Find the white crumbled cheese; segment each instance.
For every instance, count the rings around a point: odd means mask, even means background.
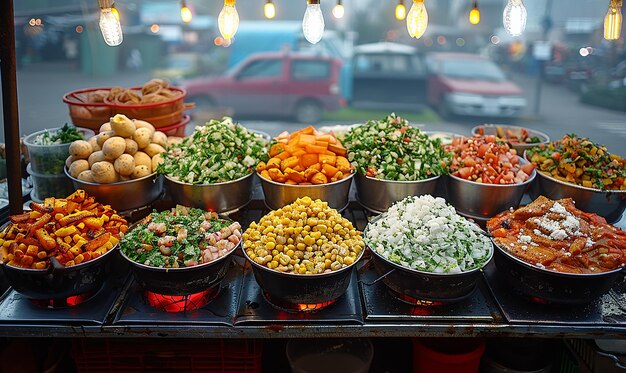
[[[519,242],[522,243],[528,244],[532,242],[532,237],[528,235],[520,235],[519,238]]]
[[[556,229],[558,230],[554,230],[550,235],[550,238],[556,240],[565,240],[568,236],[568,234],[562,229]]]
[[[565,215],[568,213],[564,206],[557,202],[555,202],[549,211],[564,215]]]
[[[594,241],[589,237],[587,237],[587,239],[585,247],[588,248],[593,246],[594,245]]]
[[[522,245],[521,248],[523,250],[527,250],[528,246],[524,245]]]

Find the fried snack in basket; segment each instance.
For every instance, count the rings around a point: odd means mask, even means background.
[[[116,96],[116,100],[120,103],[125,104],[137,104],[141,102],[141,96],[137,93],[133,91],[130,89],[125,89],[124,91]]]
[[[143,95],[146,95],[151,93],[155,93],[164,88],[168,88],[170,84],[166,81],[161,79],[152,79],[144,84],[141,91]]]
[[[43,204],[31,203],[32,211],[10,217],[10,222],[0,234],[0,261],[11,266],[34,269],[44,269],[49,267],[51,258],[55,257],[59,263],[68,267],[95,259],[112,249],[128,229],[128,222],[108,205],[103,205],[95,201],[95,197],[89,197],[84,190],[78,190],[64,199],[46,198]]]
[[[110,92],[109,90],[98,90],[91,92],[88,94],[87,101],[91,103],[104,103]]]
[[[165,101],[167,98],[158,94],[154,93],[144,95],[141,100],[141,103],[144,104],[156,103]]]
[[[107,100],[110,101],[115,101],[116,97],[123,92],[124,92],[125,89],[121,87],[114,87],[112,88],[111,88],[107,97]]]

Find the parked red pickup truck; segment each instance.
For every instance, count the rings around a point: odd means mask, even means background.
[[[252,55],[238,65],[227,71],[224,76],[200,78],[181,82],[181,86],[187,90],[189,100],[195,102],[200,107],[207,106],[232,108],[235,114],[241,116],[272,117],[292,117],[302,123],[313,123],[320,120],[323,111],[339,110],[343,100],[339,93],[339,77],[341,65],[341,60],[321,56],[284,52],[282,53],[261,53]]]

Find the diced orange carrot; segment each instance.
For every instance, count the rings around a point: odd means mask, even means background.
[[[328,179],[323,173],[319,172],[314,175],[313,176],[310,181],[313,184],[324,184],[328,182]]]
[[[272,159],[271,157],[267,163],[266,168],[266,169],[277,168],[279,168],[280,167],[281,159],[274,157]]]
[[[335,144],[329,144],[328,149],[328,150],[333,152],[334,153],[339,156],[344,156],[344,158],[347,154],[347,151],[343,146]]]
[[[349,174],[352,170],[352,166],[348,160],[348,159],[342,156],[338,156],[336,160],[336,166],[339,170],[340,171],[346,174]]]
[[[317,141],[324,141],[329,143],[332,144],[336,143],[336,141],[337,141],[335,137],[329,134],[323,134],[318,136],[317,137]]]
[[[280,143],[276,143],[271,146],[269,153],[270,157],[273,157],[284,151],[284,144]]]
[[[300,163],[303,167],[307,168],[312,165],[319,162],[319,155],[314,153],[306,153],[300,157]]]
[[[295,183],[299,183],[306,180],[303,173],[302,174],[295,170],[291,168],[287,168],[284,173],[288,180],[291,180],[295,182]]]
[[[286,178],[279,168],[273,168],[268,170],[268,174],[269,174],[271,180],[278,182],[285,182],[286,180]]]
[[[309,168],[311,168],[317,170],[319,172],[321,172],[322,168],[322,164],[319,162],[317,163],[316,163],[308,167]]]
[[[308,167],[304,172],[304,177],[308,180],[310,181],[315,174],[319,173],[319,170],[315,169],[316,168]]]
[[[292,156],[286,159],[281,162],[281,170],[285,170],[288,168],[292,168],[299,164],[299,158],[296,156]]]
[[[297,185],[298,183],[290,179],[287,179],[285,182],[286,185]]]
[[[314,153],[321,154],[325,152],[327,148],[322,146],[314,145],[306,145],[305,148],[306,152],[309,153]]]
[[[303,134],[299,136],[298,145],[315,144],[316,142],[316,137],[313,135]]]
[[[335,153],[329,150],[327,150],[323,153],[321,154],[332,155],[334,155],[332,156],[336,155]]]
[[[303,149],[300,149],[292,153],[293,156],[301,157],[303,155],[308,153]]]
[[[266,163],[262,161],[258,163],[256,167],[256,171],[260,173],[262,171],[266,169]]]
[[[319,162],[322,164],[329,164],[333,166],[335,166],[337,157],[334,155],[320,154],[319,157]]]
[[[272,180],[271,179],[271,178],[267,170],[264,170],[260,172],[260,176],[266,179]]]
[[[315,129],[313,126],[310,125],[298,131],[297,132],[301,134],[311,135],[314,133]]]
[[[281,161],[286,159],[292,156],[292,154],[290,152],[284,151],[274,157],[280,159]]]
[[[332,178],[339,170],[335,167],[329,164],[323,164],[322,167],[322,173],[324,173],[328,178]]]

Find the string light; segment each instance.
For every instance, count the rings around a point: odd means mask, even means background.
[[[406,9],[403,0],[399,0],[399,2],[396,6],[395,11],[395,15],[396,19],[401,21],[405,19],[406,17]]]
[[[523,0],[509,0],[503,12],[503,21],[504,27],[508,34],[512,36],[520,36],[524,31],[526,24],[527,16],[527,12],[523,2]]]
[[[428,25],[428,16],[427,11],[424,4],[424,0],[413,0],[413,4],[411,8],[406,17],[407,21],[407,28],[410,36],[419,39],[424,33]]]
[[[114,15],[112,10],[113,4],[113,0],[98,0],[100,11],[99,27],[100,27],[103,38],[106,44],[110,46],[116,46],[121,44],[123,40],[123,36],[120,21]]]
[[[320,5],[320,0],[307,0],[307,7],[303,18],[302,27],[304,35],[307,41],[313,44],[318,43],[322,38],[325,26],[324,20]]]
[[[469,13],[469,21],[472,25],[476,25],[480,23],[480,12],[478,6],[477,0],[475,0],[473,4],[473,6]]]
[[[621,12],[622,0],[610,0],[609,8],[604,20],[604,38],[607,40],[617,40],[620,38],[622,21],[622,16]]]
[[[236,0],[224,0],[224,6],[221,11],[218,17],[218,27],[223,38],[227,40],[231,39],[236,34],[239,24],[239,16],[235,7]]]
[[[338,19],[339,19],[343,18],[345,11],[344,7],[342,4],[342,0],[337,0],[337,4],[335,6],[332,11],[333,16]]]
[[[192,21],[193,15],[190,9],[191,8],[188,8],[185,0],[183,0],[181,6],[181,10],[180,10],[182,22],[188,23]]]
[[[276,10],[272,0],[267,0],[264,6],[264,14],[267,19],[271,19],[275,18],[276,14]]]

